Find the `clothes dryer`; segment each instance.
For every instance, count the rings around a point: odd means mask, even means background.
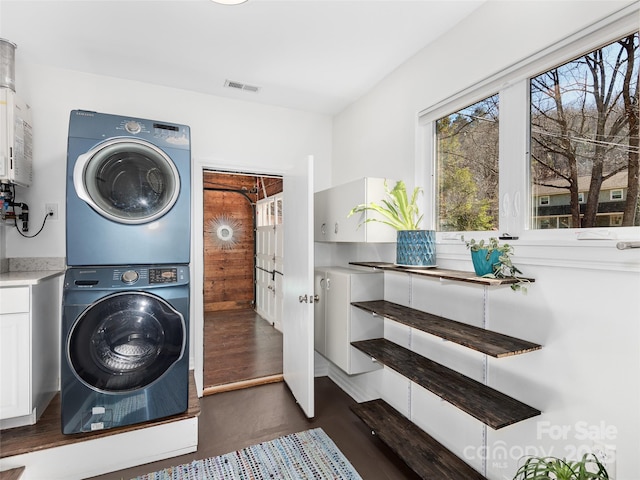
[[[61,414],[63,434],[68,434],[108,429],[147,421],[182,413],[188,409],[189,371],[189,271],[187,265],[164,266],[80,267],[68,268],[64,279],[61,343]]]
[[[70,116],[67,161],[66,209],[66,252],[68,266],[150,264],[188,264],[190,259],[190,205],[191,187],[190,128],[184,125],[78,110],[73,110]]]

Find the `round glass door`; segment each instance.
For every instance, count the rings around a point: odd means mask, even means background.
[[[103,298],[86,309],[75,322],[67,341],[67,355],[73,370],[80,380],[91,388],[104,392],[124,392],[143,388],[158,379],[177,361],[182,357],[186,343],[186,330],[183,316],[162,299],[146,292],[121,292]]]
[[[129,138],[117,138],[99,145],[85,154],[79,156],[74,167],[74,184],[77,195],[101,215],[119,223],[138,224],[150,222],[161,217],[171,209],[177,200],[180,189],[179,175],[173,161],[160,149],[145,141]]]

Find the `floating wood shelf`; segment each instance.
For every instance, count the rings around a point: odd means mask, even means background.
[[[352,345],[371,357],[445,400],[494,429],[499,429],[526,419],[539,415],[540,411],[481,383],[385,339],[375,339],[355,342]]]
[[[350,262],[351,265],[382,269],[392,271],[408,273],[425,276],[464,282],[491,286],[508,285],[518,283],[518,279],[496,279],[476,276],[474,272],[461,271],[436,268],[422,268],[400,267],[392,263],[384,262]],[[536,280],[527,277],[525,280],[532,283]]]
[[[454,480],[487,480],[483,476],[421,429],[382,400],[374,400],[369,402],[353,405],[351,409],[373,432],[413,470],[423,479]]]
[[[17,467],[19,468],[14,468],[9,470],[1,471],[0,472],[0,480],[19,480],[22,476],[25,470],[25,467]]]
[[[540,349],[540,345],[513,337],[448,319],[383,300],[378,301],[352,302],[353,306],[393,320],[397,322],[426,332],[469,348],[498,358],[534,351]]]

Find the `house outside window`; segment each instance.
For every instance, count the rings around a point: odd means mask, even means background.
[[[469,234],[488,232],[489,236],[504,232],[526,238],[551,241],[576,238],[575,229],[616,227],[632,236],[640,233],[640,217],[638,175],[638,68],[640,64],[637,8],[631,13],[621,13],[553,45],[533,58],[524,60],[501,73],[419,113],[419,147],[423,153],[424,164],[417,164],[416,183],[425,185],[425,199],[433,198],[436,207],[425,215],[425,228],[435,228],[441,240],[458,238],[446,232]],[[608,117],[597,127],[598,110],[592,110],[596,100],[587,98],[594,83],[589,67],[604,65],[605,73],[599,77],[610,89]],[[480,151],[478,139],[469,140],[469,132],[491,122],[497,126],[497,132],[490,137],[498,147],[497,161],[485,162],[489,155],[479,152],[474,163],[471,148]],[[489,190],[476,180],[480,165],[484,168],[491,164],[497,178],[497,188]],[[481,215],[486,212],[488,222],[458,221],[464,211],[456,206],[472,204]],[[572,75],[580,88],[572,96],[564,84]],[[476,190],[452,187],[448,182],[464,186],[464,176],[474,182]],[[563,131],[557,127],[561,118],[571,121],[572,131]],[[559,81],[551,84],[550,77]],[[548,87],[544,98],[543,86]]]
[[[615,190],[611,190],[610,193],[610,200],[622,200],[623,198],[623,190],[621,189],[617,189]]]

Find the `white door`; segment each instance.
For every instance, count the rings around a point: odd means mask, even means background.
[[[284,254],[283,345],[283,373],[285,381],[307,417],[312,418],[314,414],[314,333],[313,276],[314,272],[313,239],[313,157],[310,156],[295,166],[283,179],[283,196]]]

